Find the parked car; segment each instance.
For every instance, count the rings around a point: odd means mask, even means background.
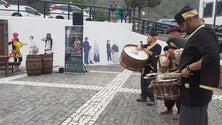
[[[168,29],[170,29],[170,28],[178,26],[178,25],[175,21],[174,19],[158,19],[160,20],[156,21],[156,23],[155,27],[158,32],[166,34]]]
[[[80,8],[78,6],[70,5],[70,10],[67,9],[69,9],[68,4],[52,4],[50,7],[49,16],[53,18],[60,19],[68,19],[68,15],[70,20],[71,18],[72,20],[72,14],[75,13],[83,13],[83,16],[84,20],[90,20],[91,18],[90,19],[90,14],[85,11],[84,11]]]
[[[159,19],[157,22],[169,24],[173,24],[177,25],[176,21],[174,20],[176,19]]]
[[[5,1],[4,0],[0,0],[0,16],[13,16],[28,17],[43,17],[45,16],[33,8],[29,6],[21,5],[19,5],[19,12],[18,9],[18,5],[13,5],[9,4]]]
[[[2,5],[8,5],[8,3],[4,0],[0,0],[0,5],[4,4]]]

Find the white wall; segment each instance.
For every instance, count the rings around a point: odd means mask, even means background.
[[[51,33],[54,42],[53,47],[54,54],[53,57],[53,66],[64,66],[65,48],[65,26],[72,26],[72,20],[47,19],[26,17],[0,17],[0,19],[8,20],[8,41],[12,39],[13,32],[18,32],[20,41],[29,44],[30,40],[29,39],[30,35],[34,36],[34,40],[37,44],[40,49],[39,55],[44,53],[44,43],[41,39],[45,37],[47,33]],[[146,43],[147,36],[132,32],[132,24],[126,23],[114,23],[104,22],[84,21],[84,29],[83,38],[88,37],[91,44],[95,44],[95,40],[99,45],[100,61],[91,65],[103,65],[114,64],[107,61],[106,48],[106,41],[110,39],[112,45],[114,43],[119,46],[119,51],[118,55],[119,57],[123,48],[126,44],[139,44],[140,40],[144,42],[142,43]],[[25,66],[26,59],[26,55],[28,55],[28,44],[22,48],[23,58],[22,66]],[[165,46],[165,42],[161,41],[157,41],[163,46]],[[11,46],[9,46],[9,50],[11,50]]]

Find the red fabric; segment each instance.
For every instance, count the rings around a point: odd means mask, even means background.
[[[17,39],[13,38],[12,40],[8,42],[8,45],[10,45],[14,42],[19,41]]]
[[[80,45],[76,45],[75,49],[78,51],[81,50],[81,46]]]
[[[167,33],[169,33],[173,31],[183,32],[181,31],[183,30],[179,27],[173,27],[169,29],[168,28]]]

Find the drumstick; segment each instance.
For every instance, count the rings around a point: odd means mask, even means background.
[[[167,56],[165,55],[155,55],[156,58],[163,56]]]
[[[169,76],[167,77],[178,76],[176,77],[181,76],[181,73],[176,72],[173,72],[169,73],[164,73],[164,76],[166,77]]]
[[[174,72],[168,73],[164,73],[164,76],[166,74],[167,77],[167,75],[170,76],[182,76],[182,74],[178,72],[180,71],[178,70]],[[190,73],[190,75],[193,75],[193,73]]]
[[[143,43],[144,42],[140,41],[141,47],[143,50]]]

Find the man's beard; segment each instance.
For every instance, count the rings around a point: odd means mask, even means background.
[[[186,22],[186,34],[189,35],[196,29],[192,28],[188,22]]]

